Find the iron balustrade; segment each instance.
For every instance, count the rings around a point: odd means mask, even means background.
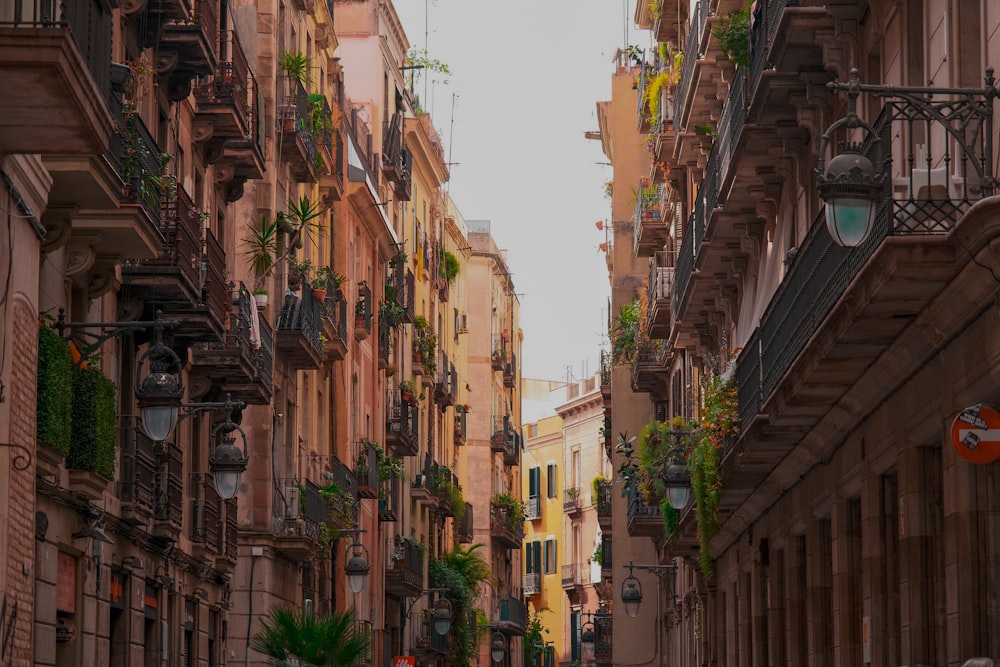
[[[0,27],[26,28],[69,28],[69,34],[85,62],[92,77],[104,100],[108,99],[111,89],[111,45],[113,30],[111,12],[106,9],[106,4],[100,0],[16,0],[0,9]]]
[[[610,518],[612,509],[612,485],[610,480],[602,479],[597,481],[597,511],[598,517],[606,517]]]
[[[225,542],[224,555],[231,563],[235,564],[238,555],[239,535],[237,512],[237,498],[235,497],[225,501],[226,510],[225,529]]]
[[[110,109],[117,128],[110,138],[107,158],[124,185],[119,199],[122,204],[140,205],[150,220],[160,228],[161,200],[161,177],[163,169],[160,163],[160,150],[138,112],[131,108],[127,109],[123,91],[116,91],[110,95]]]
[[[684,105],[690,89],[696,63],[704,58],[700,53],[700,47],[709,13],[709,0],[699,0],[689,21],[689,32],[686,40],[680,80],[677,94],[675,98],[674,123],[681,129],[687,129],[680,126]]]
[[[323,344],[320,338],[320,333],[322,329],[322,311],[320,302],[316,301],[310,289],[303,289],[300,297],[293,294],[287,294],[276,328],[280,331],[297,331],[304,335],[311,345],[319,354],[323,354]]]
[[[541,518],[541,505],[539,496],[535,495],[529,497],[525,505],[526,513],[526,520],[535,520]]]
[[[580,487],[574,486],[563,489],[563,508],[564,512],[572,512],[581,507],[581,491]]]
[[[464,543],[472,542],[474,538],[474,505],[470,502],[465,502],[465,511],[463,515],[461,523],[457,530],[459,540]]]
[[[603,662],[609,661],[613,653],[613,615],[602,610],[598,610],[593,619],[594,627],[595,644],[594,649],[594,658]]]
[[[499,599],[499,609],[498,620],[502,623],[508,624],[517,630],[524,631],[527,621],[527,612],[524,604],[519,598],[509,597]]]
[[[350,99],[345,96],[344,112],[342,120],[347,130],[347,136],[351,141],[351,145],[356,153],[361,166],[365,169],[368,177],[377,188],[379,182],[379,176],[376,167],[376,154],[373,149],[372,136],[368,125],[361,115],[362,106],[356,106]]]
[[[533,595],[541,593],[541,587],[540,583],[541,575],[538,573],[525,573],[523,576],[525,595]]]
[[[334,331],[337,338],[346,345],[348,339],[347,318],[347,303],[344,294],[336,285],[332,277],[328,277],[327,290],[327,296],[322,305],[323,317],[327,319],[333,326]]]
[[[202,543],[212,552],[221,554],[224,546],[223,506],[221,497],[217,493],[212,475],[204,473],[191,473],[190,477],[191,515],[191,542]]]
[[[365,283],[358,284],[358,292],[355,307],[355,328],[362,328],[370,333],[372,328],[373,312],[371,288]]]
[[[563,587],[574,587],[583,585],[586,580],[584,573],[584,567],[589,572],[589,567],[581,563],[573,563],[571,564],[565,564],[561,566],[561,578]]]
[[[745,432],[761,409],[762,395],[761,341],[759,337],[759,329],[755,329],[746,342],[736,360],[734,375],[737,384],[738,400],[738,406],[741,432]]]

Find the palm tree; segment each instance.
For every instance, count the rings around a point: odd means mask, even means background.
[[[482,557],[474,552],[484,545],[477,543],[465,548],[457,545],[454,551],[442,555],[440,559],[448,568],[460,575],[468,588],[475,594],[481,582],[493,582],[494,578],[489,565]]]
[[[269,656],[270,664],[279,667],[300,667],[311,666],[334,667],[350,667],[362,659],[370,650],[370,637],[356,630],[354,611],[334,612],[328,615],[317,615],[311,612],[289,607],[276,607],[271,610],[269,617],[261,622],[262,627],[251,640],[251,649]]]

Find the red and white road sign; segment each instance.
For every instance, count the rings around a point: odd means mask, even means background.
[[[953,422],[951,430],[952,443],[959,455],[966,460],[978,464],[990,463],[1000,458],[1000,414],[994,409],[977,404],[962,410]]]
[[[415,667],[415,656],[393,656],[393,667]]]

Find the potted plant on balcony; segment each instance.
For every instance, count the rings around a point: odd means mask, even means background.
[[[328,285],[329,285],[332,272],[329,267],[324,266],[317,268],[315,275],[309,281],[314,300],[321,303],[326,299]]]
[[[255,303],[258,309],[263,309],[267,307],[268,301],[268,290],[263,288],[253,289],[252,293]]]
[[[295,257],[288,258],[288,268],[287,275],[288,289],[295,291],[301,289],[303,283],[308,277],[312,270],[312,262],[307,258],[298,261]]]
[[[415,400],[414,387],[413,382],[409,380],[402,380],[399,384],[400,396],[402,400],[412,404]]]

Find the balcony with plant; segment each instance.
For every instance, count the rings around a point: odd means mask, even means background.
[[[432,326],[424,316],[418,314],[414,320],[414,335],[412,346],[411,359],[414,365],[414,372],[428,376],[427,382],[429,386],[433,381],[433,374],[437,367],[437,361],[436,356],[438,347],[438,338]]]
[[[195,85],[193,91],[198,105],[194,123],[197,131],[206,136],[203,142],[206,151],[211,151],[214,158],[222,157],[232,161],[234,166],[231,185],[227,190],[227,199],[234,202],[242,194],[242,182],[261,178],[264,171],[261,95],[255,76],[244,50],[237,30],[225,30],[221,36],[218,61],[215,72]]]
[[[191,354],[192,374],[205,379],[225,393],[230,394],[233,400],[242,400],[249,404],[267,404],[271,401],[272,390],[274,333],[265,313],[253,306],[250,290],[244,283],[236,284],[229,300],[228,329],[220,341],[194,344]]]
[[[412,538],[399,535],[388,537],[387,554],[387,560],[385,574],[385,589],[388,594],[403,597],[418,597],[424,589],[424,560],[427,549],[426,545]]]
[[[357,285],[357,295],[355,303],[354,316],[354,335],[359,340],[365,340],[371,333],[373,326],[373,313],[372,292],[366,281],[360,281]]]
[[[437,370],[435,377],[433,396],[434,400],[442,409],[455,405],[458,391],[458,376],[454,363],[449,360],[447,353],[443,350],[438,350],[438,357]]]
[[[287,294],[277,320],[276,333],[276,347],[281,353],[282,358],[295,368],[316,370],[321,367],[325,357],[325,338],[323,321],[324,303],[316,300],[311,290],[303,290],[300,297],[292,293]]]
[[[404,127],[404,113],[397,111],[390,120],[384,124],[383,133],[382,170],[394,193],[402,201],[409,201],[411,196],[412,178],[412,156],[405,144],[403,131]]]
[[[490,507],[490,522],[491,536],[505,546],[511,549],[520,549],[524,536],[524,523],[526,519],[526,511],[523,502],[509,494],[505,493],[492,496]]]
[[[190,94],[192,80],[215,73],[218,63],[220,26],[219,17],[220,13],[219,0],[164,0],[157,12],[150,12],[151,23],[148,27],[149,33],[158,35],[156,48],[163,60],[174,64],[171,70],[163,73],[167,81],[166,89],[171,102],[180,102]]]
[[[402,380],[400,384],[398,396],[391,396],[387,402],[386,446],[389,452],[400,457],[417,456],[419,449],[418,439],[419,431],[419,409],[416,401],[419,394],[415,395],[413,384],[410,380]]]

